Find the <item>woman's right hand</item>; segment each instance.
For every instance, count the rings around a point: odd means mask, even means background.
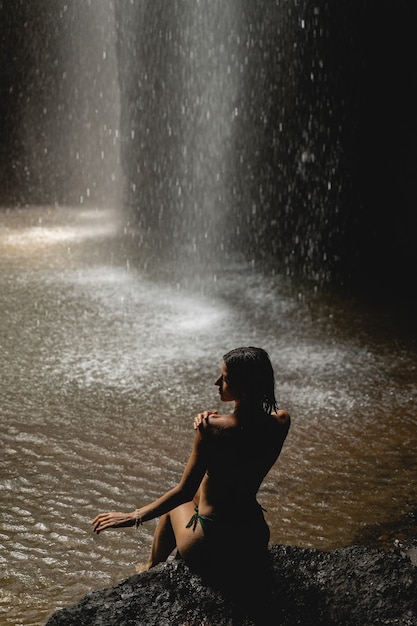
[[[108,513],[103,513],[98,515],[92,520],[93,532],[97,534],[104,530],[112,528],[118,528],[131,526],[135,525],[135,512],[127,513],[113,512]]]

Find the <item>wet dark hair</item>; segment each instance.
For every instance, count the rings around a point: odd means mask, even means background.
[[[265,412],[270,413],[279,409],[275,397],[275,388],[274,373],[268,353],[261,348],[251,347],[241,347],[232,350],[225,354],[223,359],[227,369],[227,376],[230,387],[237,393],[245,393],[248,398],[252,400],[261,402]]]

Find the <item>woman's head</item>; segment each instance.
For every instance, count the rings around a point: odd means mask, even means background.
[[[275,390],[274,373],[268,353],[261,348],[251,347],[241,347],[230,351],[223,357],[227,372],[228,384],[234,391],[238,398],[246,400],[250,402],[261,403],[265,411],[269,413],[278,409],[275,397]]]

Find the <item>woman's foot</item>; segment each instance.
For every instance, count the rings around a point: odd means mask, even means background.
[[[136,574],[137,573],[140,573],[149,569],[149,567],[147,563],[141,563],[143,564],[138,564],[135,569]]]

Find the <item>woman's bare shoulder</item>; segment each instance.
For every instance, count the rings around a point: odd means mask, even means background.
[[[235,428],[237,424],[236,416],[232,414],[230,415],[220,415],[215,413],[208,415],[200,421],[199,428],[202,432],[218,434],[222,432],[229,431]]]
[[[212,414],[208,417],[207,422],[208,426],[215,428],[219,428],[223,429],[236,427],[237,423],[237,419],[235,415],[231,414],[223,415],[216,414]]]

